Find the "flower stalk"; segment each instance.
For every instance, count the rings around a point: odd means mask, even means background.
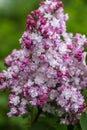
[[[74,130],[74,126],[72,125],[68,125],[67,128],[67,130]]]

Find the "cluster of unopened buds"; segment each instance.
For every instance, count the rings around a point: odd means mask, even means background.
[[[79,119],[81,115],[86,109],[86,104],[84,98],[80,92],[87,88],[87,77],[86,54],[84,51],[85,46],[87,46],[87,40],[85,35],[78,34],[74,35],[66,32],[66,22],[68,18],[68,14],[64,14],[63,6],[62,3],[57,0],[47,0],[40,3],[40,7],[36,10],[32,12],[28,16],[26,22],[26,29],[22,36],[20,40],[21,48],[20,50],[14,50],[5,60],[5,66],[8,68],[1,73],[0,74],[0,89],[3,90],[8,89],[10,93],[9,96],[9,102],[10,112],[6,115],[10,116],[27,114],[27,105],[39,107],[43,112],[47,112],[56,115],[60,118],[60,122],[64,124],[75,124]]]

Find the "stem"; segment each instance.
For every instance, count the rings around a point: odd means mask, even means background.
[[[78,130],[82,130],[80,124],[78,122],[77,126]]]
[[[67,130],[74,130],[74,126],[72,125],[68,125],[67,128]]]
[[[33,121],[32,120],[32,125],[36,123],[39,117],[42,112],[42,111],[38,106],[38,111]]]

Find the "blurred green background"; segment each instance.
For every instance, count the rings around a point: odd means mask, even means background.
[[[20,49],[19,39],[25,29],[25,22],[27,14],[31,11],[35,9],[37,9],[38,5],[41,0],[0,0],[0,72],[3,68],[4,69],[3,61],[6,56],[11,53],[11,52],[14,48],[19,49]],[[62,0],[64,5],[65,12],[69,14],[69,19],[67,23],[67,28],[68,32],[73,32],[74,34],[77,32],[84,34],[87,36],[87,0]],[[26,119],[22,119],[21,117],[16,117],[8,118],[6,114],[9,110],[9,109],[7,106],[7,99],[8,101],[7,94],[8,96],[7,92],[0,92],[0,130],[21,130],[26,130]]]

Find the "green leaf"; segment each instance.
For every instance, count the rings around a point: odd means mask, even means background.
[[[80,123],[82,130],[87,130],[87,114],[85,113],[84,112],[81,116],[80,121]]]
[[[87,64],[87,53],[86,55],[86,66]]]
[[[46,114],[45,116],[44,114],[41,114],[41,116],[40,117],[39,120],[40,122],[44,122],[53,128],[54,126],[55,130],[67,130],[67,126],[66,125],[61,124],[58,122],[58,117],[54,116],[52,114]],[[49,129],[48,130],[49,130]],[[53,130],[54,130],[54,129]]]
[[[76,127],[75,125],[74,130],[79,130],[77,126]]]
[[[55,130],[55,128],[51,126],[50,126],[45,122],[38,122],[33,125],[32,126],[30,129],[31,130]]]
[[[82,95],[84,96],[85,102],[87,102],[87,90],[86,89],[82,91]]]
[[[67,130],[67,126],[62,124],[57,124],[56,126],[56,130]]]

